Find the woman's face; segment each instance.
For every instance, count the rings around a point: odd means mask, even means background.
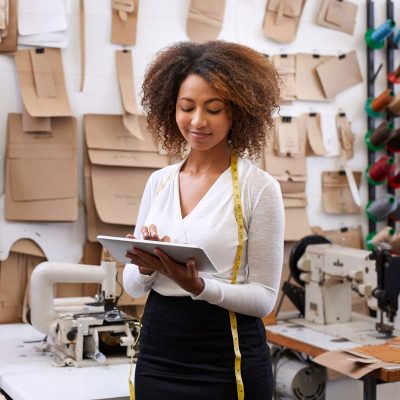
[[[190,74],[181,84],[178,94],[176,106],[176,121],[180,131],[192,149],[203,151],[218,147],[225,147],[229,144],[227,136],[231,126],[231,120],[229,116],[228,107],[219,94],[201,76],[194,74]]]

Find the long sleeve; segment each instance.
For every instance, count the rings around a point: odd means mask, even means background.
[[[204,300],[222,307],[236,312],[259,317],[263,317],[271,312],[275,304],[279,288],[282,270],[283,258],[284,228],[284,211],[282,197],[279,185],[275,180],[270,180],[258,194],[251,211],[251,217],[248,230],[248,277],[245,283],[233,285],[213,279],[203,278],[205,285],[204,290],[197,296],[191,296],[197,300]]]
[[[150,276],[141,274],[139,271],[138,266],[134,264],[126,264],[123,273],[123,285],[126,292],[131,296],[135,298],[140,297],[149,292],[157,276],[157,272],[155,272]],[[150,178],[147,183],[144,190],[136,223],[134,234],[135,237],[140,238],[142,237],[140,229],[143,226],[152,201],[152,192],[153,180]]]

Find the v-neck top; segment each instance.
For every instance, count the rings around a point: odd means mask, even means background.
[[[244,227],[244,245],[236,285],[230,284],[238,241],[238,231],[234,211],[232,178],[230,168],[222,173],[191,211],[183,219],[181,214],[179,183],[179,173],[184,161],[164,168],[153,173],[146,184],[134,233],[136,237],[142,237],[141,230],[142,226],[156,225],[159,236],[169,235],[172,242],[194,244],[203,247],[217,268],[215,273],[198,272],[203,281],[205,285],[203,291],[197,296],[188,293],[168,277],[156,272],[149,276],[140,274],[137,265],[127,264],[124,270],[124,284],[126,291],[134,297],[140,297],[152,288],[160,294],[168,296],[190,296],[194,299],[204,300],[236,312],[262,317],[272,311],[278,292],[282,268],[283,254],[284,211],[280,186],[274,178],[247,160],[238,158],[238,171]]]

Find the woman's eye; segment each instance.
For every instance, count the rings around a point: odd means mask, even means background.
[[[189,112],[193,111],[193,108],[189,108],[181,107],[181,110],[184,112]]]
[[[219,114],[222,110],[223,109],[220,109],[216,110],[207,110],[208,112],[209,113],[213,115]]]

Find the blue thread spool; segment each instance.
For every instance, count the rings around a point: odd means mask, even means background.
[[[380,49],[384,47],[384,43],[385,39],[393,33],[395,27],[395,23],[392,19],[388,19],[381,25],[375,29],[372,28],[368,29],[365,35],[365,40],[368,46],[373,49]]]
[[[395,35],[393,39],[393,43],[395,47],[399,48],[400,42],[400,28]]]

